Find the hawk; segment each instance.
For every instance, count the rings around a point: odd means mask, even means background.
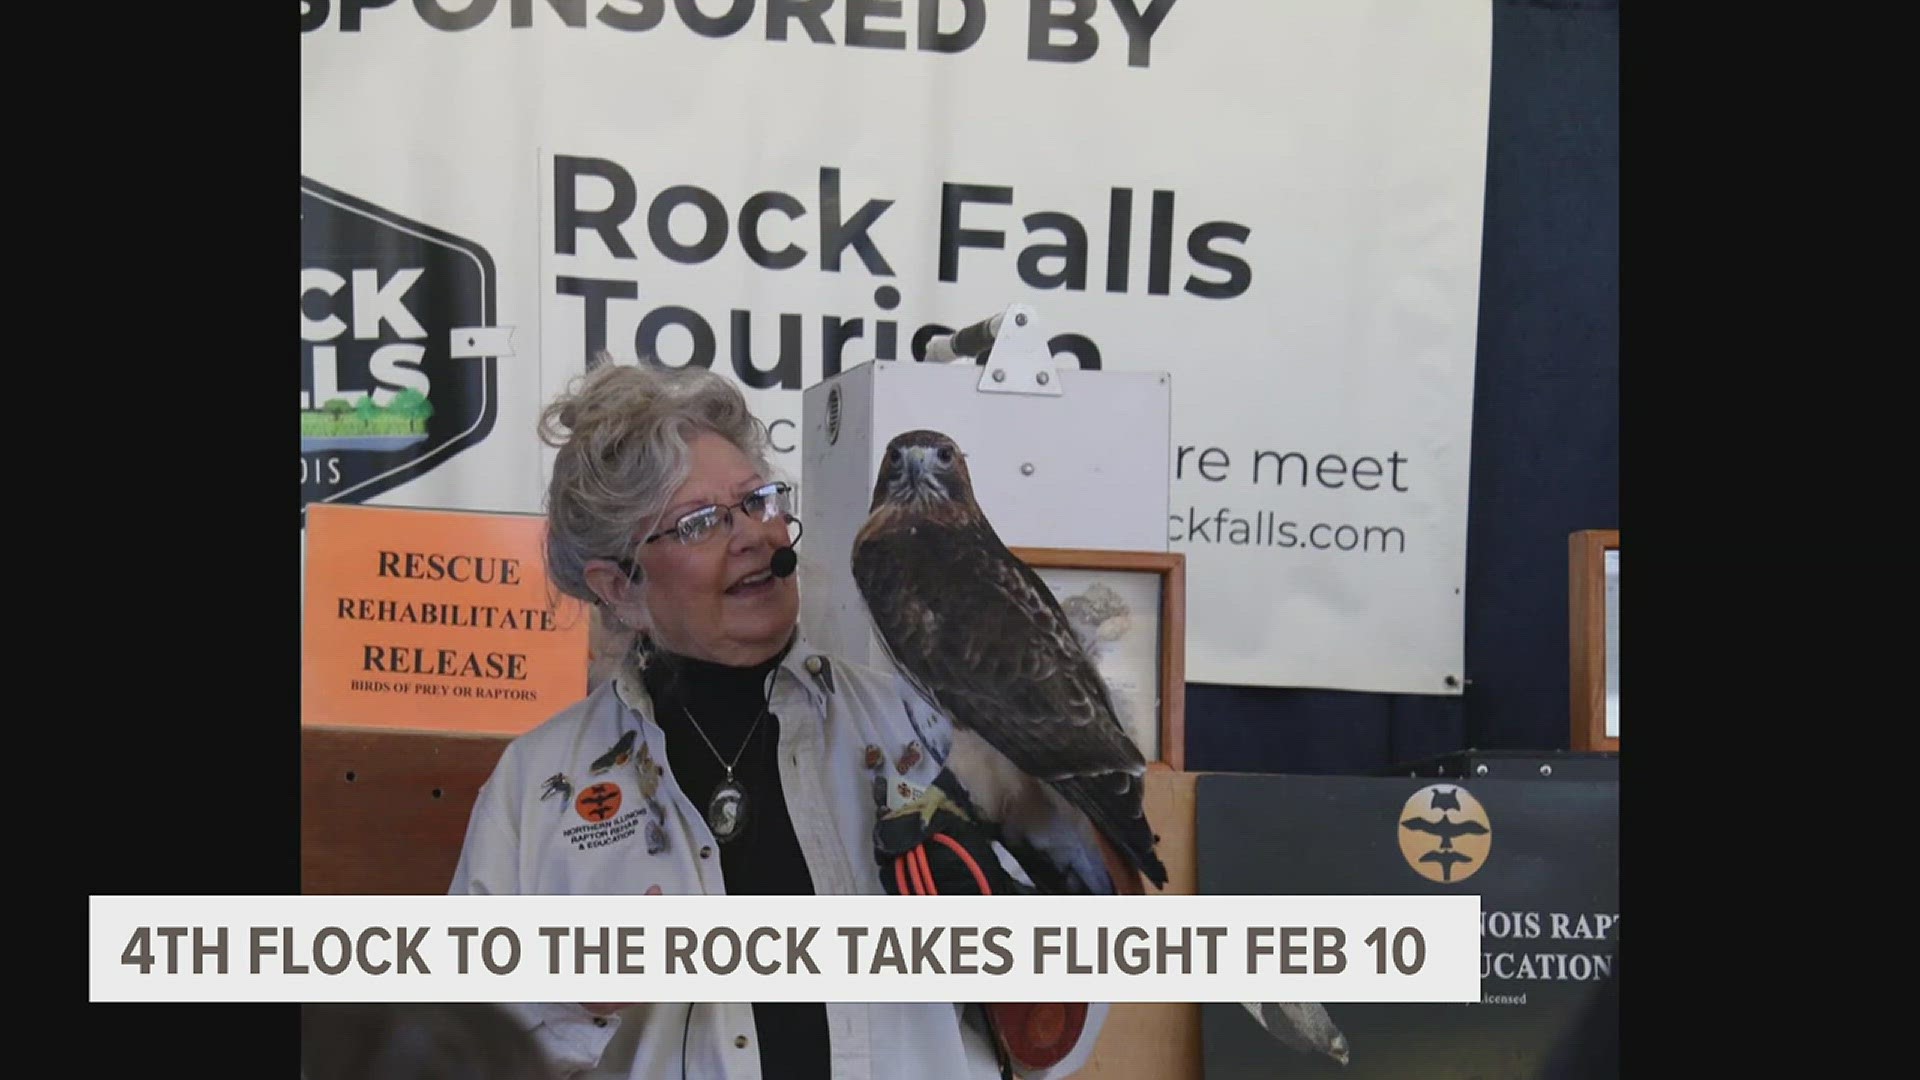
[[[1107,849],[1117,852],[1123,865],[1163,888],[1168,878],[1143,808],[1145,760],[1118,718],[1107,687],[1054,594],[1035,572],[1006,548],[976,502],[964,457],[951,437],[922,429],[894,437],[880,466],[867,519],[851,547],[852,574],[891,661],[954,727],[945,767],[964,789],[965,800],[1010,841],[1039,853],[1058,876],[1068,891],[1113,893]]]
[[[1114,880],[1116,874],[1137,873],[1164,889],[1168,878],[1143,808],[1145,760],[1118,719],[1108,688],[1061,604],[1038,575],[1005,547],[976,501],[964,455],[950,436],[918,429],[892,438],[879,468],[867,519],[855,538],[850,557],[854,579],[891,662],[952,725],[953,735],[943,766],[964,791],[956,794],[1015,846],[1039,853],[1041,865],[1022,865],[1047,891],[1139,892],[1138,881]],[[1323,1007],[1314,1003],[1245,1003],[1252,1017],[1284,1044],[1348,1064],[1348,1043]],[[930,817],[945,805],[966,816],[937,785],[898,812]]]

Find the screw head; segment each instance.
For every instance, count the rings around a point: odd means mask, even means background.
[[[1539,769],[1540,776],[1549,777],[1552,775],[1552,765],[1543,763]]]
[[[1040,385],[1045,385],[1049,383],[1050,377],[1047,372],[1042,371],[1042,372],[1037,373],[1037,380]]]
[[[1006,375],[1004,370],[995,370],[992,374],[993,381],[998,382],[1004,382]]]
[[[1023,475],[1033,475],[1035,468],[1032,463],[1023,463],[1020,470]]]
[[[1476,766],[1475,773],[1478,776],[1486,776],[1489,770],[1487,765],[1483,763]]]
[[[1028,318],[1024,313],[1016,313],[1015,318],[1015,322],[1017,326],[1023,326],[1027,324]]]

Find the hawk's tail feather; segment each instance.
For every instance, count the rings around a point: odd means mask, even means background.
[[[1168,879],[1166,868],[1153,850],[1157,839],[1141,810],[1145,779],[1121,772],[1097,777],[1085,777],[1057,782],[1058,790],[1087,815],[1104,841],[1119,849],[1135,872],[1145,875],[1157,888],[1165,889]],[[1118,786],[1124,791],[1115,791],[1114,777],[1122,778]]]
[[[1131,859],[1122,853],[1101,833],[1096,836],[1116,893],[1120,895],[1144,895],[1145,891],[1140,881],[1140,876]]]

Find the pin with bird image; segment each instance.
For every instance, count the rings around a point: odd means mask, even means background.
[[[637,762],[641,794],[651,802],[658,789],[661,775],[661,768],[650,753],[650,744],[643,742],[640,746]]]
[[[649,820],[645,829],[646,844],[649,855],[657,854],[666,849],[668,841],[664,828],[666,815],[663,807],[652,793],[642,792]],[[657,780],[657,770],[655,774]]]
[[[595,759],[590,766],[591,775],[599,775],[623,765],[629,760],[636,737],[636,732],[630,729],[623,734],[613,747]]]
[[[557,795],[561,797],[564,802],[570,802],[573,792],[571,784],[567,777],[562,773],[557,772],[548,778],[544,783],[540,801],[545,801]]]

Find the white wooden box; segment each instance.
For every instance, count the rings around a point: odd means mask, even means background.
[[[1168,550],[1171,417],[1170,376],[1163,372],[1084,371],[1067,365],[1052,372],[1055,393],[1034,394],[981,390],[984,368],[976,364],[870,360],[803,391],[800,514],[805,530],[800,544],[803,627],[816,645],[862,663],[885,663],[852,576],[849,557],[854,538],[868,516],[877,470],[889,440],[902,432],[927,428],[945,433],[960,445],[982,509],[1007,546],[1148,551]]]

